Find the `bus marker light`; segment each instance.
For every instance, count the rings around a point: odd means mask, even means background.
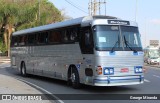
[[[98,75],[101,75],[102,73],[102,67],[100,66],[98,66],[97,71]]]

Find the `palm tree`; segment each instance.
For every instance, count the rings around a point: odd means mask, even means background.
[[[2,1],[0,4],[0,8],[1,6],[0,11],[0,15],[1,13],[0,18],[1,19],[0,22],[1,30],[3,30],[4,42],[7,49],[8,47],[8,50],[10,50],[10,39],[12,31],[12,29],[14,25],[15,21],[16,23],[17,9],[17,5],[13,4],[10,3],[3,0]],[[7,52],[9,53],[9,51]]]
[[[8,56],[10,56],[10,41],[11,35],[13,31],[13,29],[18,30],[29,28],[41,25],[43,25],[47,24],[52,23],[63,20],[63,18],[61,15],[60,11],[51,3],[47,0],[41,0],[40,5],[44,5],[39,8],[39,2],[37,1],[39,0],[1,0],[0,5],[0,34],[2,34],[1,31],[3,31],[4,42],[6,47],[8,50]],[[39,15],[39,10],[40,9],[41,9],[40,12],[41,15]],[[38,18],[39,18],[41,19],[39,20]]]

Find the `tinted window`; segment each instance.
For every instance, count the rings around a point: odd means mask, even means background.
[[[25,35],[21,36],[19,36],[19,45],[21,46],[26,45],[27,40],[27,36]]]
[[[49,37],[49,43],[61,43],[61,32],[59,31],[51,31]]]
[[[48,39],[48,33],[46,32],[42,33],[39,33],[37,39],[37,43],[39,44],[43,44],[47,43]]]
[[[31,45],[35,44],[35,34],[32,34],[28,35],[28,44]]]
[[[11,46],[17,46],[18,44],[18,36],[14,36],[13,38],[12,36]]]
[[[83,54],[93,54],[93,45],[94,47],[93,42],[93,37],[90,27],[85,27],[87,28],[82,28],[81,32],[80,43],[81,50]]]
[[[67,43],[74,42],[78,41],[78,31],[75,27],[74,29],[72,28],[64,30],[63,29],[62,35],[62,39],[64,43]]]

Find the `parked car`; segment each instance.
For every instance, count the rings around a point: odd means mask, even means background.
[[[147,63],[150,64],[158,64],[159,62],[160,57],[159,59],[159,57],[150,57],[149,59],[148,57]]]
[[[144,48],[144,62],[148,63],[149,64],[156,64],[160,62],[160,58],[159,49],[158,47],[153,47],[149,46],[149,47]]]

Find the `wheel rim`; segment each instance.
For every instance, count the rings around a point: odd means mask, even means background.
[[[24,65],[23,63],[22,69],[22,73],[24,76],[25,72]]]
[[[72,73],[71,78],[72,83],[76,82],[75,81],[75,73]]]

